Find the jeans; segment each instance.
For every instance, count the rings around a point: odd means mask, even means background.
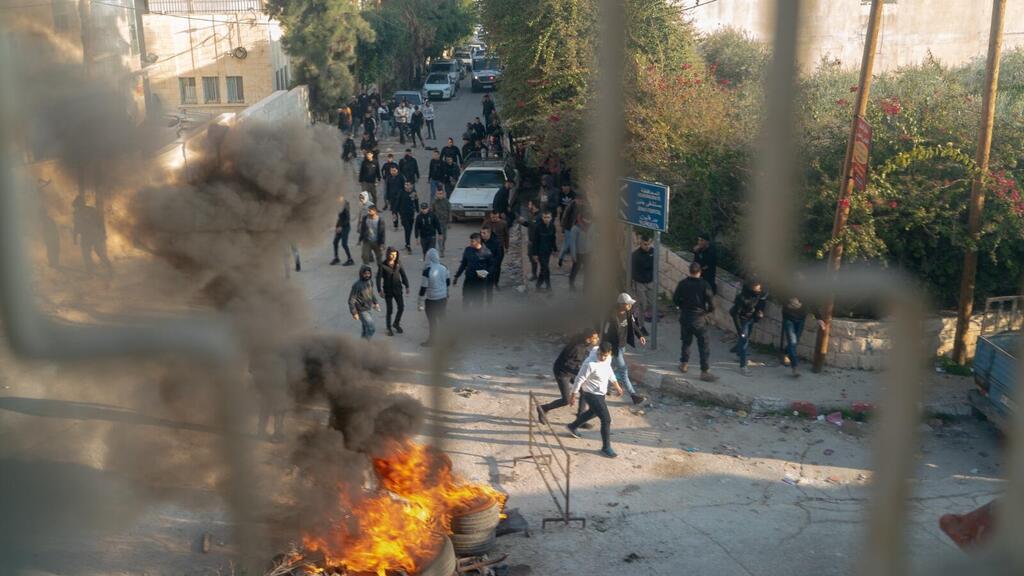
[[[444,186],[444,181],[440,180],[428,179],[429,193],[427,197],[429,198],[433,198],[436,192],[438,185]]]
[[[437,247],[440,257],[444,258],[445,252],[446,240],[448,236],[448,229],[446,223],[442,223],[442,229],[439,237],[437,243]]]
[[[338,260],[338,247],[340,242],[347,256],[347,261],[351,261],[352,259],[348,241],[350,232],[350,228],[342,228],[340,232],[336,232],[333,241],[333,248],[334,258]]]
[[[611,364],[617,380],[626,390],[631,395],[636,394],[636,390],[629,378],[628,367],[624,357],[624,347],[620,347],[617,353],[612,356]]]
[[[653,313],[653,304],[656,297],[655,282],[643,283],[633,281],[632,285],[633,293],[637,301],[638,317],[643,319]]]
[[[555,372],[554,376],[560,392],[561,397],[546,404],[540,406],[541,410],[546,413],[552,410],[569,405],[569,400],[576,375],[568,372]],[[582,396],[579,400],[577,410],[577,419],[585,410],[584,406],[587,404]]]
[[[784,337],[784,346],[786,355],[789,357],[791,367],[795,369],[798,365],[797,346],[804,328],[805,320],[803,317],[798,320],[784,318],[782,326]]]
[[[703,373],[709,371],[709,344],[707,336],[707,319],[703,316],[693,318],[680,318],[681,336],[681,342],[680,363],[689,363],[689,351],[693,339],[696,338],[700,362],[700,368]]]
[[[426,124],[428,133],[428,138],[434,140],[436,139],[436,134],[434,124],[435,120],[426,120]]]
[[[736,349],[739,359],[739,364],[741,368],[746,367],[748,362],[749,344],[751,334],[754,324],[754,320],[747,320],[745,321],[740,321],[737,326],[738,339],[736,345]]]
[[[362,329],[361,337],[367,340],[371,339],[375,333],[375,328],[374,319],[371,312],[368,310],[366,311],[360,311],[358,314]]]
[[[604,395],[595,394],[587,392],[581,392],[582,400],[585,400],[588,406],[587,410],[578,416],[570,426],[574,430],[584,423],[595,417],[599,418],[601,425],[602,448],[607,450],[611,448],[610,439],[610,432],[611,420]]]
[[[424,308],[428,323],[428,337],[427,341],[432,343],[436,332],[439,321],[443,319],[446,312],[447,298],[435,300],[425,300],[424,304]]]
[[[404,312],[404,298],[402,292],[395,294],[385,294],[386,310],[386,325],[388,329],[399,325]],[[392,313],[395,309],[394,321],[392,324]]]
[[[564,230],[564,237],[563,246],[561,251],[558,256],[560,261],[571,254],[573,245],[572,240],[572,236],[570,235],[571,229]]]

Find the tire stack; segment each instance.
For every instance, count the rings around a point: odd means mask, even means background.
[[[451,539],[456,556],[477,556],[485,554],[494,547],[496,537],[495,532],[500,519],[501,509],[501,503],[496,500],[488,500],[452,518],[452,532]]]

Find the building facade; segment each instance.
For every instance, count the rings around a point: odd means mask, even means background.
[[[265,14],[261,0],[148,0],[146,13],[142,17],[146,52],[143,59],[154,106],[164,114],[210,116],[230,112],[237,112],[265,98],[277,90],[287,89],[291,79],[290,64],[280,45],[281,29],[278,23]]]
[[[918,64],[930,56],[947,65],[958,65],[986,56],[993,2],[978,0],[885,0],[875,70],[880,71],[893,70],[902,66]],[[820,0],[808,4],[811,10],[805,17],[801,59],[805,70],[813,68],[822,58],[837,59],[848,68],[860,67],[871,0]],[[701,32],[711,32],[726,27],[739,29],[764,42],[772,42],[774,0],[682,0],[680,4],[683,12]],[[1024,44],[1024,11],[1011,5],[1006,11],[1004,51]]]

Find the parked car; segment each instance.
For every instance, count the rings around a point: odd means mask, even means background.
[[[1007,427],[1017,410],[1014,400],[1017,377],[1017,362],[1014,356],[1021,342],[1022,332],[1004,332],[996,334],[978,337],[972,366],[977,389],[969,391],[968,400],[972,407],[989,420],[998,428],[1007,433]]]
[[[437,73],[446,73],[450,76],[452,83],[457,86],[465,73],[457,60],[438,60],[431,63],[429,71],[430,74]]]
[[[516,180],[516,171],[501,160],[479,160],[470,162],[463,171],[449,199],[451,204],[451,211],[453,220],[483,218],[491,210],[496,193],[508,179]]]
[[[435,99],[450,100],[455,94],[456,88],[447,74],[439,72],[430,74],[425,81],[423,88],[423,94],[428,99]]]
[[[424,99],[422,93],[418,91],[396,91],[394,94],[394,101],[400,104],[403,100],[403,99],[407,101],[409,106],[420,106],[424,103]]]
[[[463,71],[471,71],[473,54],[470,48],[463,48],[465,49],[460,49],[454,52],[453,57],[456,60],[461,64]]]
[[[500,61],[496,58],[475,58],[473,61],[472,84],[472,91],[477,92],[484,89],[491,89],[495,88],[501,76]]]

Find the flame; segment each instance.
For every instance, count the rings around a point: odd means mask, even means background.
[[[507,496],[487,485],[470,483],[454,474],[451,461],[445,454],[431,447],[409,441],[392,443],[385,456],[373,460],[373,465],[380,482],[380,489],[353,499],[343,487],[339,487],[338,514],[325,534],[303,534],[303,546],[306,552],[323,554],[325,566],[340,566],[350,572],[370,573],[382,576],[400,570],[413,575],[435,557],[445,534],[451,534],[452,517],[496,503],[503,509]]]

